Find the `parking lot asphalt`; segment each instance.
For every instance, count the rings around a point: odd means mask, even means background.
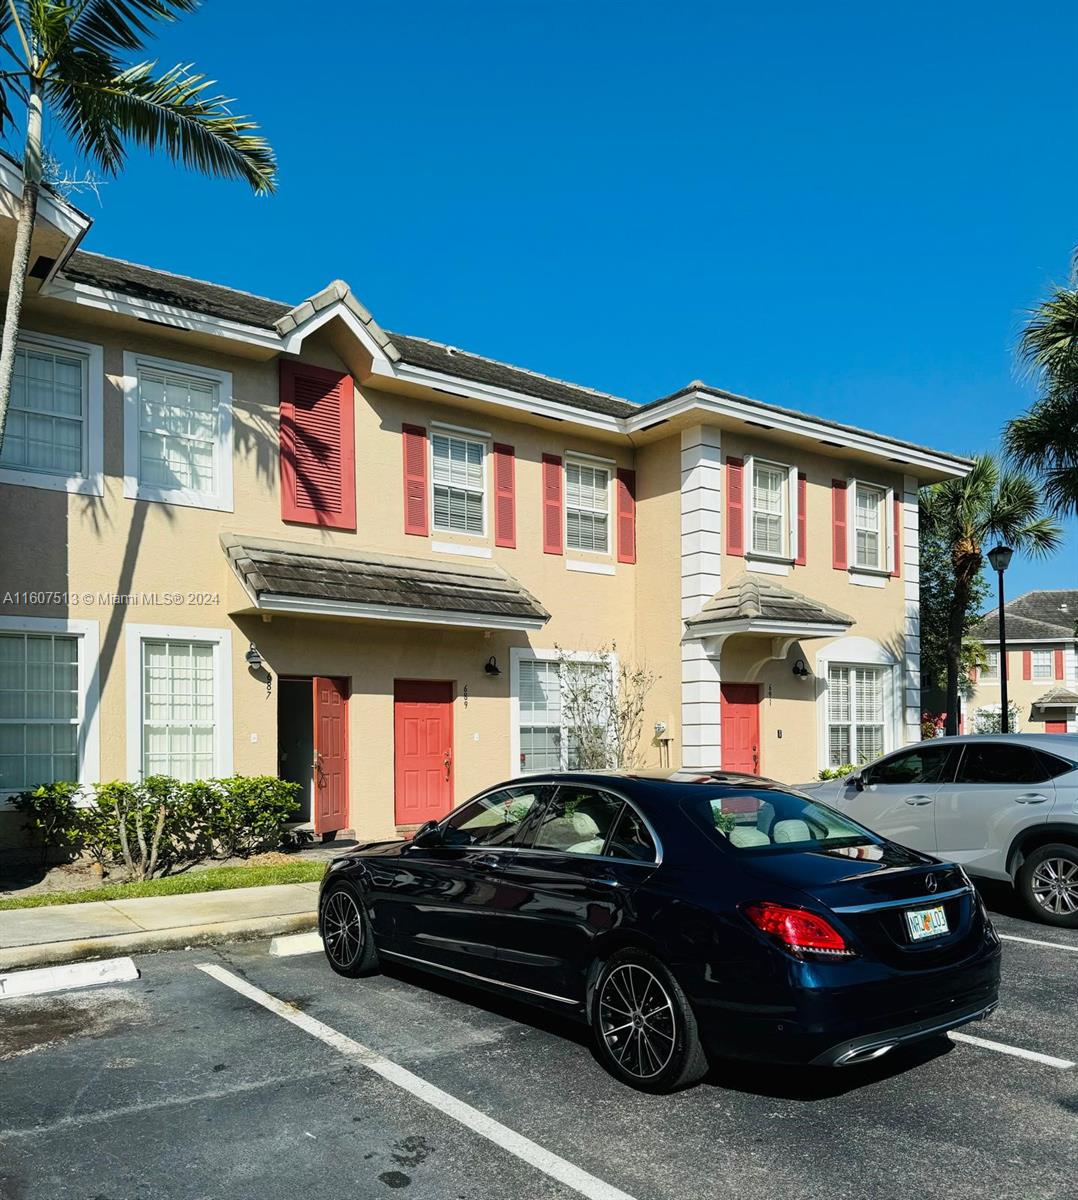
[[[1074,1199],[1078,1174],[1078,1068],[1065,1069],[970,1043],[941,1039],[863,1067],[797,1072],[717,1063],[704,1084],[674,1096],[652,1097],[624,1088],[598,1067],[582,1028],[512,1002],[403,970],[356,982],[333,975],[320,954],[276,959],[260,942],[142,956],[138,982],[0,1002],[0,1196],[5,1200],[98,1200],[403,1196],[418,1200],[557,1200],[585,1195],[601,1200],[679,1200],[729,1196],[744,1200],[904,1199],[910,1196],[1015,1200]],[[963,1031],[1011,1048],[1078,1063],[1078,931],[1049,929],[1020,919],[1005,896],[989,896],[1005,946],[1002,1006],[990,1020]]]

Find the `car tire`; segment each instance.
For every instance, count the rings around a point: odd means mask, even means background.
[[[1039,847],[1028,855],[1017,872],[1016,889],[1025,907],[1035,920],[1045,924],[1078,929],[1078,846],[1059,843]]]
[[[345,977],[356,978],[375,973],[378,968],[378,955],[365,905],[357,889],[344,881],[332,885],[323,892],[319,915],[319,929],[328,963],[335,972]]]
[[[617,952],[601,965],[593,989],[589,1016],[598,1059],[615,1078],[639,1090],[659,1094],[671,1093],[696,1083],[706,1074],[709,1065],[700,1039],[694,1012],[676,979],[662,962],[642,950],[628,949]]]

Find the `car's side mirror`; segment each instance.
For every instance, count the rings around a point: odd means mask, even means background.
[[[860,792],[864,791],[866,785],[861,773],[857,772],[850,776],[850,781],[857,791]]]
[[[437,821],[432,820],[427,822],[417,830],[412,839],[412,845],[418,848],[433,847],[443,844],[442,831]]]

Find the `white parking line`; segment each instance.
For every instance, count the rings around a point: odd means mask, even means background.
[[[966,1034],[951,1031],[948,1036],[953,1040],[970,1044],[981,1048],[988,1049],[1007,1055],[1025,1059],[1062,1070],[1068,1070],[1074,1068],[1076,1064],[1072,1061],[1025,1049],[1016,1047]]]
[[[1002,933],[997,932],[999,937],[1002,939],[1063,950],[1078,953],[1078,946],[1069,945]]]
[[[200,970],[340,1052],[354,1057],[370,1070],[467,1127],[552,1178],[591,1200],[634,1200],[627,1193],[599,1179],[432,1084],[391,1060],[289,1005],[216,964],[198,964]]]

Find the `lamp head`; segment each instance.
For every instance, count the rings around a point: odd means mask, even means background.
[[[1004,572],[1009,566],[1013,553],[1012,548],[1002,544],[995,547],[988,552],[989,561],[993,569],[998,572]]]

